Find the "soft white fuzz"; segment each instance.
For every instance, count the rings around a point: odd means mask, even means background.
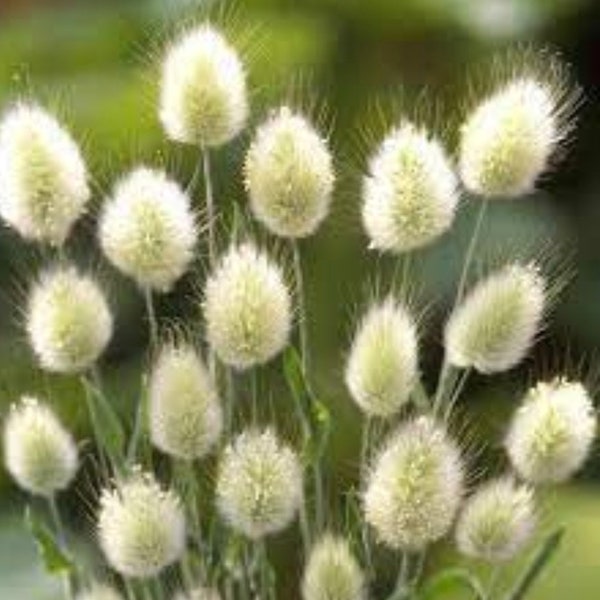
[[[429,244],[451,227],[459,198],[457,180],[451,163],[440,143],[426,132],[409,123],[405,123],[390,133],[384,140],[374,156],[370,160],[368,173],[364,180],[362,217],[364,226],[370,239],[370,247],[383,251],[404,252]]]
[[[302,594],[303,600],[366,600],[366,594],[365,577],[345,538],[329,534],[324,534],[311,550],[303,576],[302,587]]]
[[[560,378],[550,382],[540,382],[528,392],[512,421],[505,442],[505,446],[513,467],[522,478],[534,484],[557,483],[569,479],[576,471],[580,469],[590,453],[596,432],[597,422],[596,416],[590,396],[582,384]]]
[[[27,104],[18,104],[7,112],[0,123],[0,216],[26,239],[49,243],[58,246],[63,243],[74,223],[81,216],[90,197],[86,168],[78,146],[70,135],[56,119],[38,106]]]
[[[23,397],[19,404],[11,407],[4,424],[4,455],[7,469],[20,487],[34,494],[50,496],[67,487],[74,477],[77,469],[78,461],[76,444],[69,433],[62,425],[50,408],[31,397]]]
[[[222,428],[222,410],[214,383],[206,367],[193,347],[187,344],[169,345],[163,348],[152,370],[149,385],[149,414],[150,434],[153,444],[164,452],[181,459],[192,460],[201,458],[208,453],[219,438]]]
[[[287,107],[283,107],[273,113],[265,123],[260,126],[246,157],[245,168],[245,182],[253,213],[270,231],[279,236],[295,238],[305,237],[312,234],[327,215],[331,200],[334,182],[334,174],[332,160],[327,143],[304,116],[293,112]]]
[[[368,476],[364,499],[365,519],[374,529],[379,539],[389,547],[409,551],[418,551],[447,534],[453,522],[462,497],[463,485],[463,468],[459,449],[443,428],[429,417],[420,417],[403,425],[391,437],[376,460]]]
[[[207,23],[183,34],[168,48],[162,69],[160,105],[160,118],[167,135],[175,141],[207,147],[222,145],[237,135],[246,123],[248,107],[245,70],[237,54],[220,33]]]
[[[27,306],[26,327],[31,345],[42,367],[46,370],[65,373],[80,372],[89,368],[98,358],[107,346],[112,334],[113,320],[106,300],[100,288],[90,276],[79,273],[74,266],[58,266],[43,273],[30,292]]]
[[[128,480],[118,483],[114,489],[106,489],[101,495],[98,522],[98,533],[101,547],[110,565],[124,576],[143,578],[156,575],[165,567],[179,559],[185,547],[185,524],[183,511],[177,496],[171,490],[163,490],[151,474],[136,473]]]
[[[298,510],[302,496],[302,472],[299,458],[291,448],[279,441],[273,430],[267,429],[262,431],[250,430],[243,432],[225,450],[219,465],[216,492],[218,510],[230,527],[252,539],[258,539],[281,530],[290,525]]]
[[[382,303],[373,305],[362,319],[360,323],[352,344],[347,362],[345,378],[347,387],[358,406],[369,416],[390,416],[395,413],[408,401],[418,376],[418,343],[416,326],[411,316],[404,307],[390,297]]]
[[[115,589],[104,584],[94,583],[81,592],[76,596],[76,600],[123,600],[122,595],[118,593]]]
[[[178,184],[161,171],[141,167],[134,170],[117,184],[113,196],[105,204],[99,221],[99,235],[102,248],[109,260],[121,271],[135,280],[141,287],[154,289],[160,292],[167,292],[186,271],[191,263],[197,238],[197,229],[189,198]]]
[[[223,362],[238,369],[244,369],[267,362],[284,349],[288,340],[291,324],[291,300],[281,269],[265,254],[249,243],[230,248],[206,283],[203,306],[208,340],[214,350]]]
[[[561,100],[550,86],[530,77],[524,77],[509,82],[479,104],[463,124],[460,153],[460,168],[463,181],[469,191],[485,197],[516,197],[532,191],[538,178],[548,167],[550,159],[558,144],[564,137],[559,117],[561,110]]]
[[[546,283],[535,265],[523,265],[517,263],[507,265],[476,284],[467,296],[451,315],[445,329],[445,346],[449,362],[458,368],[472,368],[483,373],[492,373],[507,370],[519,363],[526,355],[538,333],[544,312],[546,300]]]
[[[529,487],[515,483],[511,478],[505,477],[488,482],[477,490],[467,501],[458,520],[456,532],[456,539],[459,550],[465,555],[493,563],[500,563],[512,559],[531,538],[536,522],[536,514],[533,493]]]

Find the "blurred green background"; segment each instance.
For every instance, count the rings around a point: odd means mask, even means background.
[[[544,247],[567,259],[576,273],[532,359],[514,372],[493,380],[473,377],[462,399],[461,418],[485,446],[480,466],[492,473],[502,467],[498,448],[504,426],[525,387],[536,378],[563,370],[593,380],[600,339],[600,172],[597,145],[600,138],[600,105],[596,96],[600,79],[600,3],[587,0],[239,0],[225,19],[239,32],[253,31],[247,51],[253,94],[253,122],[262,119],[268,106],[295,95],[303,104],[327,107],[341,181],[332,215],[316,237],[303,245],[313,365],[319,394],[330,405],[334,421],[329,487],[338,492],[356,477],[360,420],[342,385],[342,365],[354,318],[378,283],[385,289],[394,267],[392,260],[369,254],[358,218],[360,168],[364,162],[360,131],[371,127],[374,103],[404,97],[408,106],[419,103],[421,113],[432,113],[440,130],[452,130],[465,92],[465,73],[499,50],[525,41],[547,45],[560,51],[586,93],[578,131],[559,170],[544,181],[534,197],[493,205],[478,260],[482,266],[527,247]],[[191,15],[202,15],[202,3],[189,0],[0,0],[0,108],[18,98],[34,96],[58,113],[81,141],[95,181],[95,208],[120,173],[139,161],[163,164],[185,182],[194,168],[195,152],[166,143],[157,122],[155,53],[169,33]],[[23,335],[20,309],[29,280],[48,258],[4,228],[0,232],[0,412],[24,392],[46,396],[82,440],[89,434],[82,392],[77,380],[42,374],[35,366]],[[555,522],[569,525],[560,553],[531,596],[534,600],[593,599],[600,597],[600,461],[597,454],[575,482],[543,497],[542,530]],[[71,246],[81,263],[94,269],[109,290],[117,316],[116,336],[102,365],[114,403],[123,415],[130,416],[147,344],[142,305],[134,286],[114,273],[91,246],[94,209],[78,227]],[[426,385],[431,389],[441,357],[440,332],[472,224],[472,205],[466,201],[453,232],[442,243],[419,254],[414,272],[420,306],[426,306],[422,363]],[[32,543],[22,526],[23,495],[0,473],[0,598],[43,600],[59,597],[58,587],[41,572]],[[215,157],[217,198],[225,221],[232,202],[244,203],[239,172],[248,133]],[[92,536],[92,516],[80,507],[97,492],[86,464],[75,490],[62,500],[71,526]],[[193,283],[202,274],[202,259],[196,272],[159,303],[161,319],[194,318]],[[298,569],[288,551],[282,553],[281,597],[294,598]],[[283,394],[271,392],[276,419],[287,401]],[[453,561],[451,552],[442,549],[435,561]],[[273,543],[289,550],[289,538]]]

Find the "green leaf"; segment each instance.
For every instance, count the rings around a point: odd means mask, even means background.
[[[466,569],[458,568],[449,568],[434,575],[424,584],[419,596],[419,600],[434,600],[438,599],[442,600],[458,590],[467,588],[471,593],[470,597],[479,600],[485,600],[485,594],[484,589],[478,578]]]
[[[519,600],[523,599],[549,562],[557,550],[565,533],[565,529],[561,526],[548,535],[542,543],[529,564],[524,571],[512,592],[508,596],[508,600]]]
[[[284,372],[287,383],[291,393],[297,401],[302,401],[309,393],[306,384],[303,372],[302,363],[298,352],[293,346],[289,346],[284,355]]]
[[[35,516],[28,506],[25,512],[25,522],[27,527],[34,539],[44,566],[47,572],[54,575],[61,575],[70,573],[74,571],[74,565],[61,549],[59,544],[53,534],[39,518]]]

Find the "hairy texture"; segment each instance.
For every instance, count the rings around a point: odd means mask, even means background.
[[[405,123],[388,135],[370,161],[368,173],[364,179],[362,216],[363,223],[370,240],[370,247],[383,251],[404,252],[430,244],[452,225],[459,198],[457,180],[450,162],[439,142],[431,137],[426,131],[417,129],[413,124]]]
[[[35,105],[18,104],[7,112],[0,123],[0,216],[25,238],[58,246],[64,242],[74,223],[82,214],[90,197],[86,168],[78,147],[68,132],[49,114]]]
[[[24,397],[19,404],[11,407],[4,424],[4,456],[7,469],[20,487],[34,494],[50,496],[67,487],[74,477],[78,466],[77,449],[74,441],[51,410],[45,405],[30,397]]]

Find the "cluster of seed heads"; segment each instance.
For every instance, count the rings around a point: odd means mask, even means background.
[[[550,285],[541,264],[514,261],[490,273],[466,291],[461,288],[444,330],[445,359],[436,396],[429,397],[419,366],[419,327],[411,305],[393,294],[372,303],[358,322],[347,358],[344,378],[350,396],[369,422],[395,423],[378,452],[366,453],[362,466],[362,517],[379,542],[401,553],[419,553],[454,530],[457,549],[466,556],[495,564],[511,560],[531,539],[536,523],[535,487],[566,481],[584,465],[596,434],[596,418],[590,393],[582,383],[559,377],[530,388],[507,429],[504,443],[508,460],[507,471],[467,494],[468,465],[447,417],[451,400],[444,386],[448,372],[498,373],[520,364],[537,338],[548,310]],[[258,553],[266,538],[291,526],[298,516],[304,535],[306,565],[300,585],[304,600],[366,600],[374,572],[361,567],[362,555],[347,537],[322,527],[312,531],[305,469],[310,465],[312,411],[303,422],[305,448],[302,454],[273,427],[248,426],[221,445],[224,432],[231,435],[235,376],[275,360],[288,346],[295,326],[293,288],[284,269],[263,246],[236,236],[210,262],[199,301],[203,338],[171,341],[155,346],[134,432],[171,459],[175,474],[184,471],[197,479],[194,465],[212,452],[218,454],[215,481],[215,509],[234,550],[240,538]],[[433,133],[401,116],[368,159],[362,187],[362,220],[370,249],[402,256],[432,244],[452,228],[464,189],[476,202],[525,196],[550,167],[571,126],[564,85],[524,70],[498,83],[464,118],[456,160]],[[40,367],[46,371],[79,375],[88,383],[114,332],[111,309],[97,279],[68,261],[65,245],[74,224],[84,213],[90,196],[87,169],[77,144],[58,120],[34,103],[20,103],[8,109],[0,120],[0,217],[26,240],[59,247],[62,259],[44,269],[30,287],[25,314],[28,339]],[[178,600],[220,600],[223,581],[210,579],[202,552],[214,538],[203,530],[196,497],[180,487],[177,476],[167,485],[151,470],[147,454],[138,468],[135,443],[132,454],[115,464],[120,452],[109,453],[114,478],[99,494],[96,535],[107,564],[120,575],[131,597],[130,577],[145,582],[177,563],[193,571],[199,559],[203,566],[174,597]],[[192,192],[159,168],[139,166],[119,180],[101,208],[98,221],[98,243],[107,260],[147,296],[170,292],[191,269],[202,237]],[[273,235],[291,241],[313,235],[330,212],[336,177],[329,141],[306,113],[284,103],[259,124],[244,161],[243,175],[251,213]],[[249,113],[246,68],[237,51],[212,24],[188,29],[169,44],[162,64],[159,117],[168,138],[207,152],[228,143],[244,129]],[[4,425],[4,453],[7,470],[25,491],[51,499],[73,481],[78,465],[77,445],[47,404],[26,396],[8,412]],[[256,580],[269,581],[264,555],[256,553],[252,568],[242,559],[228,576],[255,590]],[[78,585],[76,600],[120,600],[120,589],[89,577]],[[236,551],[220,549],[223,565],[235,562]],[[103,396],[97,379],[91,392]],[[315,468],[315,494],[320,476]]]

